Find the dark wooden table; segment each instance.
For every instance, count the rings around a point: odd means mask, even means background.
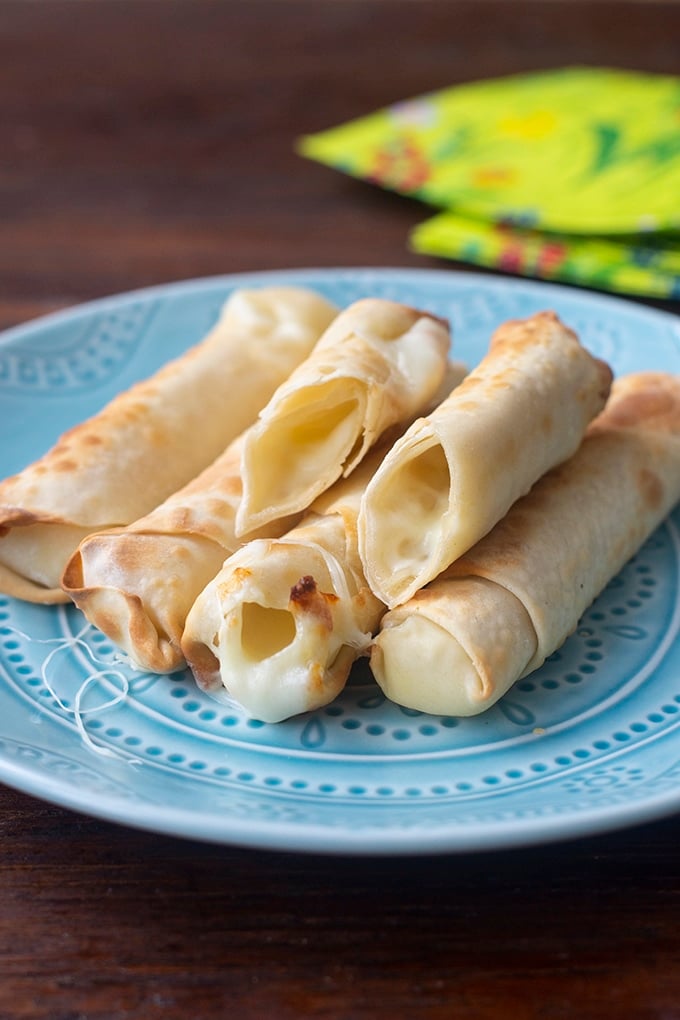
[[[443,266],[408,253],[407,230],[424,217],[422,208],[294,156],[293,139],[397,100],[458,81],[578,62],[680,73],[680,6],[672,3],[446,0],[166,0],[26,3],[0,2],[0,323],[3,327],[83,300],[164,281],[233,271],[300,266],[372,265]],[[212,846],[139,832],[89,819],[0,788],[0,1017],[99,1020],[174,1018],[420,1017],[669,1020],[680,1017],[680,817],[605,836],[523,850],[409,859],[320,857]]]

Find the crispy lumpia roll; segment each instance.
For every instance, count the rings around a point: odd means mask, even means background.
[[[343,311],[331,325],[308,358],[274,394],[245,442],[242,465],[244,493],[236,522],[240,534],[276,518],[302,510],[342,475],[347,477],[388,427],[413,417],[437,389],[445,373],[450,341],[448,326],[440,319],[397,303],[378,299],[363,299]]]
[[[140,668],[161,673],[172,672],[186,665],[180,644],[188,612],[205,585],[217,574],[226,558],[248,539],[279,536],[299,521],[300,514],[268,523],[250,535],[236,538],[235,519],[242,492],[240,473],[241,452],[247,431],[231,443],[225,452],[196,478],[154,510],[127,527],[94,534],[85,538],[67,564],[62,580],[63,587],[92,623],[108,635]],[[465,369],[459,362],[449,365],[437,400],[442,399],[464,377]]]
[[[578,452],[569,460],[545,475],[490,533],[423,590],[385,616],[371,653],[371,666],[379,684],[389,698],[408,708],[449,715],[474,715],[493,705],[517,680],[538,668],[572,634],[585,610],[680,500],[680,378],[658,373],[640,373],[616,381],[607,409],[592,423]]]
[[[253,715],[267,721],[278,721],[330,702],[344,686],[352,664],[365,651],[385,607],[366,587],[358,554],[356,528],[361,495],[394,436],[391,429],[349,477],[338,481],[315,501],[299,524],[278,540],[251,540],[225,562],[219,574],[207,584],[190,611],[181,645],[200,687],[214,694],[227,692]],[[450,363],[438,392],[433,395],[432,406],[441,401],[466,375],[465,365]]]
[[[200,687],[213,695],[227,691],[251,716],[273,723],[329,703],[342,690],[354,660],[366,652],[385,607],[368,589],[362,571],[356,542],[356,523],[361,495],[384,450],[373,450],[349,478],[340,480],[314,503],[301,522],[279,539],[251,541],[226,560],[218,575],[202,591],[188,615],[181,647]]]
[[[31,601],[48,603],[68,600],[59,583],[64,566],[82,538],[96,530],[128,524],[148,512],[214,460],[250,424],[278,386],[309,353],[338,310],[319,295],[298,287],[238,291],[227,301],[217,324],[203,341],[149,378],[119,395],[92,418],[69,431],[41,459],[0,484],[0,591]]]
[[[494,333],[488,353],[457,389],[430,415],[414,423],[394,445],[366,490],[359,518],[359,544],[366,577],[373,591],[391,607],[408,599],[483,536],[545,471],[574,454],[589,422],[603,407],[611,387],[610,367],[592,356],[553,312],[542,312],[524,320],[507,322]]]
[[[160,673],[174,672],[186,665],[180,644],[188,611],[205,585],[217,574],[225,559],[244,543],[235,533],[235,518],[241,495],[240,463],[245,431],[200,475],[150,513],[124,528],[95,533],[85,538],[66,565],[61,586],[89,620],[125,651],[138,668]],[[280,535],[297,521],[299,515],[267,524],[250,537]]]

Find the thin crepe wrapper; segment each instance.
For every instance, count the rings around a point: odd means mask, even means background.
[[[434,582],[384,617],[371,656],[372,672],[388,697],[409,708],[452,715],[474,715],[488,708],[508,691],[515,681],[539,668],[576,628],[583,613],[680,500],[680,379],[657,372],[632,374],[615,382],[607,409],[592,423],[580,448],[571,459],[548,473],[470,552],[450,565]]]
[[[431,399],[444,378],[450,344],[448,325],[442,320],[395,302],[369,298],[353,303],[336,318],[308,358],[275,393],[250,432],[244,446],[242,462],[243,497],[237,517],[237,532],[241,535],[272,520],[303,510],[340,477],[349,475],[386,430],[398,422],[408,420]]]
[[[200,475],[150,513],[125,528],[96,533],[84,539],[67,564],[61,581],[65,591],[88,619],[114,641],[138,668],[160,673],[175,672],[186,665],[180,645],[187,614],[203,587],[218,573],[225,559],[245,541],[235,535],[235,519],[242,492],[239,463],[247,429]],[[295,523],[296,517],[270,522],[249,537],[280,535]]]
[[[298,524],[278,540],[253,539],[227,560],[218,575],[200,593],[187,618],[181,646],[200,686],[209,693],[237,698],[249,712],[267,721],[278,721],[330,702],[344,686],[353,662],[364,653],[385,607],[367,588],[357,549],[356,524],[362,492],[391,443],[402,429],[394,426],[349,477],[338,481],[317,499]],[[255,606],[255,619],[246,619],[250,652],[222,664],[218,657],[226,642],[242,641],[245,603]],[[468,369],[459,362],[447,363],[445,377],[430,403],[435,406],[463,379]],[[284,616],[285,641],[271,639]]]
[[[579,445],[589,422],[604,406],[611,384],[611,371],[605,363],[593,357],[553,312],[545,311],[524,320],[505,322],[494,334],[486,357],[433,413],[415,422],[394,445],[366,489],[359,517],[359,545],[366,576],[373,591],[392,608],[409,598],[479,540],[547,470],[571,456]]]
[[[236,291],[226,302],[218,322],[204,340],[145,380],[120,394],[93,417],[65,433],[41,459],[0,484],[0,591],[29,601],[51,603],[68,600],[59,583],[66,561],[86,534],[109,527],[125,526],[149,511],[213,461],[252,421],[277,387],[309,353],[338,310],[318,294],[299,288],[278,287]]]
[[[366,586],[357,549],[356,521],[365,484],[384,451],[375,449],[349,478],[340,480],[315,502],[299,524],[280,539],[260,539],[249,542],[226,560],[221,570],[198,597],[187,618],[182,647],[199,686],[215,697],[228,692],[250,715],[274,723],[329,703],[344,687],[353,662],[366,651],[385,607]]]
[[[201,590],[218,573],[226,557],[235,552],[244,542],[258,538],[280,536],[300,520],[300,513],[269,522],[246,536],[236,536],[235,521],[242,494],[240,469],[242,449],[249,430],[245,431],[200,475],[150,513],[125,528],[96,533],[84,539],[67,564],[62,579],[63,588],[88,619],[115,642],[138,668],[160,673],[174,672],[187,665],[180,644],[187,616]],[[463,378],[466,368],[457,361],[447,365],[445,376],[433,402],[439,402]]]

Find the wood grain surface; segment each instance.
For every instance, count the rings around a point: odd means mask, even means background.
[[[422,207],[303,160],[292,151],[295,138],[409,96],[457,82],[533,69],[588,63],[680,74],[680,4],[561,0],[242,0],[0,1],[0,327],[76,302],[165,281],[236,271],[283,267],[356,265],[445,266],[408,252],[405,236],[423,216]],[[506,852],[418,858],[350,858],[263,852],[183,841],[106,824],[0,787],[0,1020],[152,1020],[156,1018],[440,1018],[536,1020],[673,1020],[680,1017],[680,817],[592,839]]]

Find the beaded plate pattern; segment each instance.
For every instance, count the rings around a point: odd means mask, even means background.
[[[519,683],[490,711],[473,719],[444,718],[403,709],[387,702],[361,662],[340,698],[322,710],[274,726],[250,719],[237,706],[215,702],[198,691],[187,671],[164,677],[132,670],[105,636],[89,625],[73,606],[41,607],[0,596],[0,779],[44,799],[112,820],[179,835],[269,848],[358,853],[450,851],[502,847],[596,832],[661,816],[680,808],[680,678],[678,572],[680,557],[680,511],[675,511],[585,613],[576,632],[540,670]],[[313,287],[342,305],[368,295],[395,298],[451,319],[455,356],[472,366],[484,355],[492,329],[506,319],[553,307],[593,353],[608,360],[617,374],[643,368],[680,369],[680,323],[674,317],[616,299],[545,285],[435,271],[350,269],[280,272],[191,281],[96,302],[7,332],[0,342],[0,398],[5,436],[0,453],[0,473],[7,475],[43,452],[63,429],[97,410],[111,396],[202,337],[234,287],[288,283]]]

